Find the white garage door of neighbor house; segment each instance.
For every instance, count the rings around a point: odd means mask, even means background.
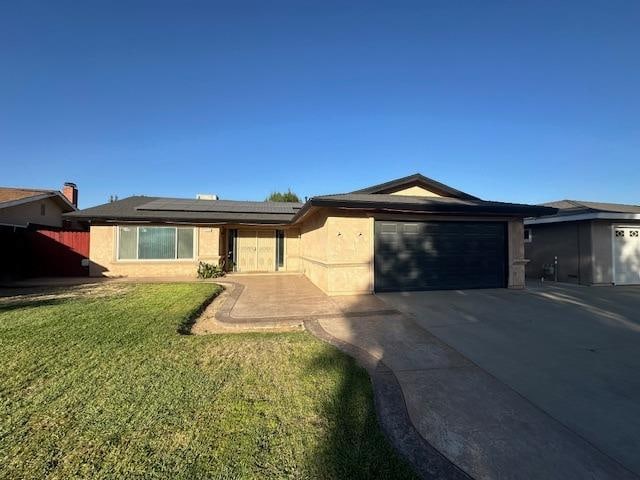
[[[614,228],[613,246],[614,264],[614,283],[619,285],[630,284],[640,284],[640,226],[628,227],[618,226]]]

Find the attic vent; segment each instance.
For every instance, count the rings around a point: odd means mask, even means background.
[[[214,194],[207,194],[199,193],[196,195],[196,199],[201,200],[218,200],[218,196]]]

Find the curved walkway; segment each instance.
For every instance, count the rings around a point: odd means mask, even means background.
[[[374,387],[376,408],[382,427],[392,442],[423,478],[523,478],[565,479],[569,478],[634,479],[635,475],[424,329],[408,316],[390,308],[376,296],[345,298],[327,297],[302,276],[276,276],[232,277],[234,289],[217,319],[230,324],[260,324],[266,322],[302,322],[311,333],[351,355],[369,371]]]

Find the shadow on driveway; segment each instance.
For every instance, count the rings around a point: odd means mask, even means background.
[[[496,450],[498,457],[506,451],[520,454],[519,468],[553,465],[555,458],[565,469],[591,449],[592,454],[583,459],[585,472],[564,470],[564,478],[621,478],[631,475],[621,465],[638,475],[640,471],[640,357],[640,287],[598,288],[548,284],[523,291],[496,290],[400,293],[378,295],[385,301],[407,314],[418,327],[471,360],[478,367],[455,370],[397,374],[407,389],[432,400],[424,402],[426,427],[456,416],[472,430],[460,432],[460,451],[450,440],[456,430],[449,424],[443,425],[442,445],[469,460],[482,458],[483,449]],[[470,453],[469,436],[482,440]],[[433,393],[421,390],[419,385],[427,379]],[[562,469],[551,471],[543,477],[555,479]],[[443,416],[437,415],[433,409],[435,404],[440,405]],[[530,444],[518,446],[527,437]],[[529,470],[539,477],[541,470]],[[478,374],[468,373],[475,368]]]

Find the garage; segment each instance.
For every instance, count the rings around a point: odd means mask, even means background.
[[[506,288],[507,276],[507,243],[506,224],[502,222],[468,222],[446,221],[414,222],[386,221],[377,220],[375,224],[374,278],[376,291],[465,289],[484,288]]]

